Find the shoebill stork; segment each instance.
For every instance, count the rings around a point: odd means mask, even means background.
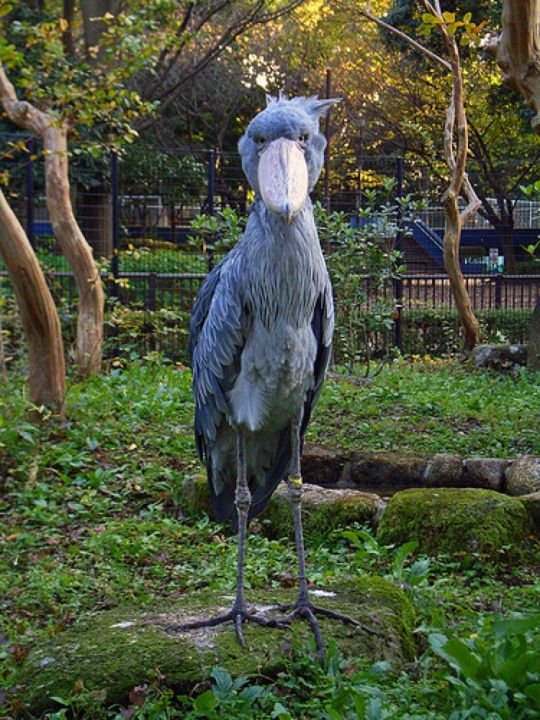
[[[334,317],[331,285],[316,230],[310,194],[320,174],[326,141],[319,129],[319,119],[336,100],[298,97],[289,100],[282,95],[278,98],[267,97],[267,107],[253,119],[239,143],[243,169],[255,194],[245,232],[238,244],[206,278],[197,297],[190,324],[190,344],[195,402],[195,435],[199,453],[206,463],[212,508],[217,521],[229,521],[238,533],[237,596],[230,611],[216,617],[183,625],[183,629],[234,622],[239,642],[244,645],[242,624],[247,621],[280,627],[298,615],[309,620],[321,655],[323,647],[316,614],[325,614],[356,624],[351,619],[315,605],[310,601],[306,576],[301,516],[302,479],[300,462],[304,435],[322,386],[331,351]],[[248,520],[262,512],[278,484],[287,477],[298,555],[299,600],[281,620],[269,620],[248,609],[244,597],[244,558]]]

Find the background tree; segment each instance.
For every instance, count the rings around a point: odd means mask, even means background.
[[[0,62],[0,100],[8,116],[13,123],[42,137],[45,159],[45,174],[47,207],[55,235],[73,271],[79,297],[76,354],[76,362],[82,374],[86,375],[99,372],[101,364],[101,352],[103,336],[103,318],[104,298],[101,280],[91,249],[79,228],[72,209],[68,171],[67,135],[69,130],[69,124],[49,113],[41,111],[29,103],[20,101]]]
[[[532,119],[532,126],[535,131],[540,134],[540,5],[539,0],[504,0],[502,6],[501,20],[502,32],[492,40],[488,49],[495,57],[503,73],[504,80],[508,85],[522,94],[535,113]]]
[[[65,385],[65,366],[61,328],[57,311],[39,263],[24,231],[0,189],[0,253],[5,264],[16,295],[22,324],[27,341],[29,361],[29,395],[31,402],[38,406],[46,406],[62,417],[64,413]]]
[[[477,28],[470,21],[470,15],[465,15],[463,20],[457,20],[454,14],[443,14],[439,0],[434,0],[433,4],[427,0],[423,0],[423,5],[427,11],[423,17],[426,33],[436,26],[440,30],[449,60],[444,59],[401,31],[373,15],[368,9],[363,12],[364,16],[408,43],[451,73],[452,86],[451,99],[447,109],[444,133],[444,146],[445,160],[451,173],[451,177],[442,198],[445,210],[445,222],[443,256],[456,306],[464,334],[464,346],[469,351],[479,342],[480,330],[478,322],[473,312],[461,269],[459,258],[459,248],[463,223],[469,217],[476,212],[480,203],[466,173],[466,167],[468,148],[468,127],[464,101],[463,80],[460,55],[455,35],[457,28],[461,26],[470,37],[477,32]],[[462,191],[468,202],[464,210],[459,209],[459,198]]]
[[[71,202],[68,172],[68,135],[97,159],[106,148],[119,148],[136,138],[135,124],[161,105],[162,112],[174,100],[183,84],[203,69],[246,29],[277,17],[299,3],[263,0],[253,3],[234,1],[221,3],[163,2],[148,0],[127,4],[115,0],[80,3],[68,0],[60,6],[56,3],[0,2],[0,13],[4,18],[0,38],[0,61],[9,62],[15,86],[11,83],[2,67],[0,74],[0,99],[11,122],[41,136],[44,144],[47,204],[54,232],[74,273],[79,297],[76,361],[83,375],[99,371],[103,333],[103,290],[91,250],[75,218]],[[15,87],[32,102],[20,102]]]

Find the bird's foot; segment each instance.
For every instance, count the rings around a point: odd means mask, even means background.
[[[318,653],[322,661],[324,660],[324,645],[318,622],[316,616],[318,615],[341,621],[345,624],[351,625],[369,635],[379,635],[377,631],[364,625],[355,619],[349,616],[324,607],[318,606],[311,602],[308,598],[300,596],[295,604],[282,605],[278,608],[283,611],[291,611],[277,621],[283,624],[288,624],[297,617],[305,618],[309,622],[315,638]]]
[[[233,623],[238,641],[241,646],[245,648],[245,641],[242,626],[245,622],[252,622],[261,626],[285,629],[287,625],[279,619],[267,618],[247,609],[244,605],[234,605],[228,612],[208,619],[204,619],[177,625],[171,625],[166,629],[178,631],[190,630],[208,627],[214,627],[222,624]]]

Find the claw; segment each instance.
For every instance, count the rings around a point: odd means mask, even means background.
[[[243,633],[242,626],[243,618],[242,613],[237,613],[235,619],[235,624],[236,634],[239,644],[243,647],[245,647],[245,641]]]
[[[324,645],[316,615],[322,615],[342,622],[353,626],[372,636],[378,636],[381,634],[373,629],[368,627],[351,617],[343,614],[314,604],[304,597],[302,597],[294,604],[282,605],[278,608],[283,611],[291,611],[283,618],[279,618],[276,622],[283,623],[289,623],[296,617],[303,617],[308,620],[315,638],[317,650],[322,663],[324,660]]]

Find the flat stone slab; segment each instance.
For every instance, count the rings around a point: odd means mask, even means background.
[[[106,704],[124,703],[133,687],[151,680],[156,667],[165,678],[164,683],[175,690],[188,692],[201,683],[207,683],[212,669],[217,666],[227,669],[232,676],[271,677],[283,668],[288,655],[298,648],[309,649],[312,634],[307,621],[295,620],[288,629],[265,628],[251,623],[244,624],[246,648],[240,647],[231,624],[188,631],[170,628],[175,625],[217,615],[229,609],[234,595],[203,592],[179,599],[164,600],[148,608],[127,607],[96,613],[51,639],[35,645],[21,668],[11,694],[13,700],[20,700],[25,711],[33,717],[56,706],[53,697],[72,693],[74,684],[82,681],[86,689],[106,691]],[[374,577],[343,583],[337,591],[313,589],[312,599],[316,604],[344,613],[374,629],[378,635],[372,636],[361,630],[328,618],[320,618],[321,635],[328,641],[333,640],[345,656],[367,657],[373,660],[389,660],[396,668],[414,655],[414,615],[411,604],[399,588],[382,578]],[[284,615],[276,606],[296,600],[297,589],[283,590],[248,591],[248,599],[261,615],[268,617]]]
[[[378,529],[378,538],[381,543],[399,545],[415,539],[419,544],[419,551],[429,554],[440,553],[476,553],[497,558],[503,553],[518,556],[522,544],[530,531],[531,523],[524,503],[519,499],[489,490],[469,488],[445,488],[404,490],[394,495],[384,513]]]
[[[306,539],[334,529],[344,528],[355,522],[365,522],[373,524],[382,512],[385,504],[378,495],[351,489],[330,489],[304,482],[302,505],[303,528]],[[277,488],[264,511],[258,518],[264,533],[272,537],[294,537],[294,528],[290,503],[288,497],[287,483],[283,482]],[[197,516],[204,512],[211,514],[210,504],[206,476],[202,473],[186,480],[182,489],[183,507],[186,514]]]

